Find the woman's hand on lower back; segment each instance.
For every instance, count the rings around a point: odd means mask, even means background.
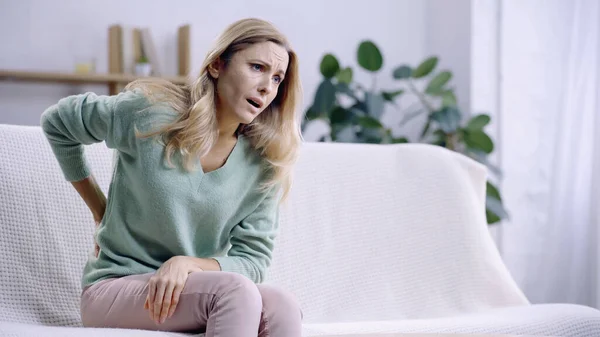
[[[97,238],[96,234],[99,228],[101,220],[95,220],[95,230],[93,238],[94,242],[94,256],[97,257],[98,257],[100,249],[97,243]]]
[[[79,181],[72,182],[72,184],[86,204],[91,212],[96,225],[95,232],[96,234],[106,210],[107,200],[102,190],[97,183],[93,175],[91,175]],[[94,233],[94,256],[98,257],[100,249],[96,241],[96,236]]]
[[[188,259],[184,256],[175,256],[165,262],[148,281],[148,294],[143,308],[150,310],[150,316],[157,324],[161,324],[168,318],[172,316],[178,304],[180,295],[185,285],[189,274],[192,270]],[[193,271],[199,270],[194,267]]]

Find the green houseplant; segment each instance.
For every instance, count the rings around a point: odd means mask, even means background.
[[[330,128],[329,134],[322,137],[318,141],[388,144],[409,142],[409,139],[382,122],[382,116],[388,106],[397,110],[398,103],[404,96],[411,95],[417,100],[417,108],[410,111],[399,111],[402,115],[401,127],[410,120],[420,115],[425,115],[425,121],[417,141],[442,146],[470,157],[488,166],[489,170],[499,176],[501,172],[488,161],[488,156],[494,151],[494,144],[483,128],[491,121],[487,114],[479,114],[466,118],[458,106],[454,89],[451,85],[452,72],[438,69],[438,58],[434,56],[427,58],[415,67],[405,64],[397,66],[391,74],[399,86],[390,91],[377,88],[377,76],[383,67],[383,57],[379,49],[373,41],[365,40],[358,45],[356,56],[359,67],[370,74],[372,81],[368,86],[358,83],[354,79],[354,70],[349,66],[343,67],[335,56],[330,53],[324,55],[320,64],[320,71],[323,78],[316,91],[313,102],[306,112],[302,125],[303,132],[309,124],[317,120],[326,122]],[[509,216],[503,206],[499,190],[492,182],[487,181],[486,213],[488,224],[494,224]]]

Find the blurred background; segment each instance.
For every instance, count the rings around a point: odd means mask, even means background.
[[[224,1],[0,0],[0,124],[38,125],[41,112],[64,96],[90,91],[105,95],[114,91],[116,82],[123,82],[147,72],[181,81],[181,65],[187,75],[194,76],[215,37],[229,24],[244,17],[258,17],[272,22],[288,37],[299,56],[302,81],[305,95],[300,115],[305,141],[390,143],[423,142],[440,145],[471,157],[489,167],[487,212],[490,231],[511,272],[532,303],[565,302],[600,307],[599,215],[600,93],[600,1],[591,0],[283,0]],[[123,62],[115,64],[114,55],[121,55]]]

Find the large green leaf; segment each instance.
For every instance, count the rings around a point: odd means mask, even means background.
[[[364,41],[360,43],[357,52],[357,59],[360,66],[366,70],[373,72],[378,71],[382,67],[383,63],[383,58],[380,52],[378,47],[371,41]]]
[[[439,127],[446,133],[451,133],[455,132],[458,128],[460,123],[461,116],[459,111],[454,107],[443,107],[443,108],[431,114],[431,119],[438,123]]]
[[[427,91],[426,94],[433,96],[435,96],[442,97],[447,90],[445,88],[439,87],[437,88],[432,88]]]
[[[393,77],[396,79],[404,79],[408,78],[412,75],[412,71],[413,71],[411,67],[407,65],[402,65],[398,67],[393,71]]]
[[[331,54],[326,54],[322,59],[320,66],[320,71],[323,76],[328,79],[329,79],[336,75],[340,68],[339,62],[335,56]]]
[[[444,91],[442,95],[442,105],[445,106],[456,106],[457,104],[457,100],[455,95],[453,91],[451,90],[446,90],[448,91]]]
[[[329,119],[331,124],[334,125],[347,125],[352,123],[353,119],[354,116],[352,112],[342,107],[338,106],[336,106],[336,107],[332,109],[329,115]]]
[[[337,79],[339,83],[350,84],[352,81],[353,77],[353,73],[352,68],[348,67],[345,68],[340,70],[336,75],[336,79]]]
[[[384,107],[385,101],[382,95],[376,94],[371,92],[367,92],[365,96],[365,102],[367,106],[369,115],[374,117],[378,119],[382,116],[385,106]]]
[[[375,118],[371,116],[362,116],[358,117],[358,123],[361,127],[366,128],[382,128],[383,126],[380,121]]]
[[[334,86],[329,79],[324,79],[321,83],[318,88],[316,93],[314,103],[311,109],[318,115],[326,114],[333,108],[335,101],[335,95],[336,91]]]
[[[484,152],[489,154],[489,153],[493,152],[494,146],[493,142],[489,136],[485,132],[481,130],[475,130],[473,131],[469,130],[465,130],[464,140],[466,144],[469,148],[482,150]]]
[[[477,115],[470,119],[468,123],[465,128],[472,131],[482,130],[489,123],[491,119],[489,115],[483,114],[479,114],[481,115]]]
[[[399,138],[394,138],[392,139],[392,143],[397,144],[403,143],[407,143],[409,142],[407,138],[405,137],[397,137]]]
[[[439,73],[434,77],[433,77],[426,88],[425,92],[428,93],[443,93],[443,88],[446,83],[452,78],[452,74],[448,71],[444,71]]]
[[[438,58],[434,56],[429,58],[425,60],[413,71],[412,76],[415,78],[420,78],[426,76],[432,72],[436,66],[438,62]]]
[[[490,196],[499,200],[502,200],[500,193],[498,189],[494,184],[489,181],[487,181],[486,184],[486,195]]]
[[[499,218],[504,219],[508,218],[508,214],[504,208],[501,201],[498,199],[488,195],[486,198],[486,208],[493,213],[499,217]]]
[[[488,209],[486,209],[486,217],[488,225],[491,225],[496,223],[500,221],[501,219],[495,214]]]
[[[488,180],[486,184],[486,216],[488,224],[492,224],[496,223],[505,218],[509,217],[508,213],[502,204],[502,199],[499,191],[497,187]]]
[[[398,91],[388,92],[382,92],[382,97],[387,101],[393,101],[395,98],[405,92],[403,91],[405,90],[396,90]]]

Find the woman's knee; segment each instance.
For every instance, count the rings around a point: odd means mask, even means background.
[[[296,316],[296,315],[301,319],[304,317],[298,300],[293,293],[277,286],[261,284],[257,287],[261,295],[264,315],[271,316],[273,317],[270,319],[277,319],[277,315]]]
[[[231,300],[235,302],[237,306],[243,306],[247,310],[251,310],[258,313],[262,312],[262,298],[256,284],[248,278],[238,273],[226,272],[222,272],[224,277],[223,281],[226,289],[223,294],[221,300]]]

